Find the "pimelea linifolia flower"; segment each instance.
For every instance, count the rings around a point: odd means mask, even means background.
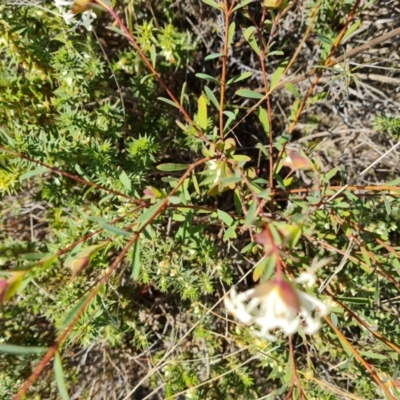
[[[91,10],[86,10],[80,13],[82,18],[78,19],[75,17],[78,15],[71,11],[71,7],[74,5],[75,1],[73,0],[54,0],[55,5],[59,10],[66,24],[70,25],[74,25],[74,27],[81,26],[85,27],[86,30],[91,31],[93,27],[92,26],[93,21],[97,17],[95,13]]]
[[[293,334],[302,326],[305,333],[311,335],[317,332],[320,327],[320,318],[326,315],[329,311],[328,306],[316,298],[296,288],[292,283],[280,278],[276,278],[254,288],[239,294],[233,288],[230,293],[230,296],[225,298],[225,305],[228,311],[235,316],[237,320],[244,324],[255,326],[254,334],[272,341],[276,340],[276,336],[270,333],[278,329],[282,330],[284,334],[288,336]]]

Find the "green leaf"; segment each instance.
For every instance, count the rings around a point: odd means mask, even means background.
[[[396,178],[395,180],[390,181],[385,184],[388,186],[396,186],[400,184],[400,178]]]
[[[219,217],[228,227],[232,225],[234,221],[234,219],[227,213],[226,212],[219,209],[218,208],[217,213]]]
[[[206,61],[221,57],[224,54],[220,53],[213,53],[209,54],[208,56],[206,56],[204,60]]]
[[[112,233],[126,237],[131,237],[133,233],[131,232],[125,231],[114,226],[110,224],[104,222],[100,222],[99,226],[100,225],[103,228]]]
[[[13,345],[4,343],[0,343],[0,352],[5,353],[19,355],[38,353],[44,353],[48,351],[48,348],[44,347],[30,346],[25,346]]]
[[[224,178],[220,178],[220,181],[225,184],[236,183],[240,182],[243,179],[240,177],[222,177]]]
[[[359,350],[359,353],[365,357],[372,359],[385,360],[388,358],[386,354],[382,354],[374,353],[370,351],[365,351]]]
[[[257,99],[263,99],[264,97],[265,96],[261,93],[257,92],[247,89],[238,89],[240,90],[236,91],[236,95],[243,97]]]
[[[138,280],[139,276],[141,261],[140,255],[141,249],[139,238],[138,238],[134,245],[133,253],[132,272],[132,279],[136,281]]]
[[[158,97],[157,99],[162,101],[174,107],[179,109],[179,107],[176,103],[169,99],[162,97]]]
[[[138,231],[147,223],[157,210],[162,202],[162,200],[161,200],[157,202],[148,209],[141,214],[141,215],[138,219],[138,225],[136,230]]]
[[[181,105],[183,105],[186,93],[187,83],[188,82],[184,82],[181,89],[180,102]]]
[[[98,205],[100,205],[107,202],[108,200],[112,199],[115,195],[112,193],[104,197],[102,197],[98,203]]]
[[[258,110],[258,116],[261,123],[265,132],[269,138],[270,128],[269,120],[267,112],[263,107],[259,107]]]
[[[203,79],[213,82],[217,84],[220,84],[220,82],[215,78],[207,74],[201,73],[197,73],[195,76],[201,79]]]
[[[239,10],[239,9],[244,7],[254,1],[255,0],[244,0],[239,3],[239,4],[234,7],[233,12]]]
[[[357,297],[349,297],[337,296],[340,301],[356,304],[369,304],[371,303],[371,299],[367,298]]]
[[[238,225],[234,224],[228,228],[225,232],[223,237],[223,241],[227,241],[231,239],[236,239],[237,237],[236,230]]]
[[[268,256],[265,256],[259,260],[254,267],[253,274],[253,281],[255,281],[256,282],[261,276],[263,274],[266,267],[268,263]]]
[[[198,103],[198,112],[197,117],[200,128],[204,130],[206,129],[208,125],[207,109],[207,105],[206,96],[202,94],[199,98]]]
[[[120,173],[119,178],[121,182],[125,188],[126,189],[131,193],[132,187],[131,181],[126,173],[122,169],[121,175]]]
[[[125,32],[118,28],[113,26],[106,26],[106,29],[110,30],[119,34],[122,36],[123,36],[128,39],[129,39],[129,37]]]
[[[20,182],[22,182],[22,181],[30,178],[37,175],[41,175],[44,173],[51,171],[49,168],[43,167],[39,167],[39,168],[32,170],[24,174],[19,178]]]
[[[255,26],[251,26],[249,27],[243,31],[243,33],[245,40],[249,43],[252,48],[256,53],[259,57],[260,53],[260,49],[257,42],[255,36],[256,28]]]
[[[284,60],[272,75],[271,79],[271,83],[270,86],[272,90],[275,86],[276,86],[280,79],[287,65],[288,65],[288,61],[286,60]]]
[[[361,24],[362,20],[361,19],[357,19],[352,25],[347,28],[346,32],[341,41],[341,43],[355,31]]]
[[[280,55],[278,56],[284,55],[284,52],[280,50],[274,50],[276,51],[272,51],[268,52],[267,57],[269,57],[273,55]]]
[[[259,141],[256,145],[256,148],[260,149],[264,155],[268,158],[270,157],[270,154],[266,147],[260,142]]]
[[[228,47],[230,47],[232,43],[235,32],[236,26],[235,22],[232,22],[229,27],[228,32]]]
[[[81,311],[86,304],[85,304],[91,293],[90,292],[81,298],[81,299],[72,309],[64,320],[61,325],[61,329],[64,329],[68,327]]]
[[[155,69],[156,65],[156,58],[157,54],[156,53],[156,49],[154,44],[152,44],[150,48],[150,56],[152,65]]]
[[[187,170],[189,166],[190,165],[185,164],[169,163],[164,163],[166,164],[161,164],[155,167],[159,170],[165,172],[169,172]]]
[[[207,96],[217,109],[218,111],[220,110],[220,106],[218,101],[215,96],[211,90],[207,85],[206,87],[205,85],[204,90]]]
[[[245,220],[245,226],[249,226],[253,224],[254,220],[255,213],[257,209],[257,203],[254,201],[253,201],[248,210]]]
[[[236,108],[234,113],[229,111],[224,111],[224,113],[227,117],[228,115],[228,120],[226,122],[224,126],[224,132],[226,132],[228,130],[232,123],[236,118],[238,114],[239,110],[237,109]]]
[[[325,182],[329,182],[330,180],[331,179],[336,175],[339,170],[336,166],[335,168],[332,169],[324,175],[324,178]]]
[[[63,370],[61,359],[61,358],[58,352],[56,352],[54,359],[54,369],[57,386],[61,397],[64,400],[69,400],[69,396],[66,388]]]
[[[286,187],[282,178],[279,174],[275,173],[274,174],[274,178],[277,182],[280,188],[285,191],[286,189]]]
[[[226,84],[229,85],[233,83],[235,83],[243,80],[248,78],[252,76],[252,72],[245,72],[228,80]]]
[[[386,212],[390,217],[391,214],[391,206],[389,201],[388,200],[387,196],[383,193],[382,192],[383,201],[384,199],[384,204]]]
[[[223,8],[223,5],[216,2],[212,0],[202,0],[204,3],[212,7],[216,8],[220,10]]]
[[[285,86],[297,99],[301,99],[301,94],[295,86],[291,83],[287,83]]]
[[[316,35],[318,39],[322,42],[327,44],[331,46],[333,46],[334,43],[333,43],[332,39],[327,36],[323,35],[324,34],[317,33]]]

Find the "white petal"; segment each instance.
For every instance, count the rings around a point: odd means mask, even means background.
[[[73,5],[74,3],[74,1],[72,0],[55,0],[54,2],[56,7],[69,7]]]

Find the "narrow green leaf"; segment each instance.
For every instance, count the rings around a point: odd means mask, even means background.
[[[158,170],[166,172],[180,171],[188,169],[189,165],[185,164],[169,163],[164,163],[166,164],[161,164],[155,167],[158,169]]]
[[[61,325],[61,328],[64,329],[70,325],[70,324],[76,317],[80,312],[85,305],[85,304],[87,300],[90,295],[90,292],[81,298],[81,299],[72,309],[68,314]]]
[[[139,237],[138,239],[135,243],[133,251],[132,273],[132,279],[136,281],[138,280],[139,276],[141,262],[140,255],[141,249]]]
[[[178,108],[180,107],[171,100],[163,97],[158,97],[158,100],[160,100],[174,107]]]
[[[230,111],[226,111],[226,110],[222,113],[225,115],[229,118],[233,119],[236,118],[236,114]]]
[[[257,99],[263,99],[264,97],[265,96],[261,93],[257,92],[247,89],[238,89],[240,90],[236,91],[236,95],[243,97]]]
[[[241,81],[248,78],[252,76],[252,72],[245,72],[241,74],[232,78],[227,81],[227,85]]]
[[[269,119],[268,116],[267,112],[263,107],[259,107],[258,110],[258,117],[260,121],[267,136],[269,137],[270,129]]]
[[[275,55],[280,55],[278,56],[284,55],[284,52],[280,50],[274,50],[276,51],[272,51],[268,52],[267,57],[269,57]]]
[[[220,82],[215,78],[207,74],[201,73],[197,73],[195,76],[201,79],[203,79],[213,82],[217,84],[220,84]]]
[[[257,203],[253,201],[248,210],[248,212],[245,219],[245,226],[251,226],[254,221],[255,211],[256,213],[257,207]]]
[[[331,46],[333,46],[334,43],[333,43],[332,39],[327,36],[323,35],[319,33],[316,34],[316,35],[318,39],[322,42],[327,44]]]
[[[204,3],[210,6],[221,10],[223,7],[223,5],[216,2],[212,0],[202,0]]]
[[[13,345],[4,343],[0,343],[0,352],[4,353],[20,355],[26,354],[39,353],[44,353],[48,351],[48,348],[44,347],[30,346],[25,346]]]
[[[196,192],[200,197],[201,195],[201,193],[199,185],[196,174],[193,170],[192,175],[192,182]]]
[[[234,219],[227,213],[226,212],[219,209],[218,208],[217,213],[219,217],[228,227],[232,225],[234,221]]]
[[[234,7],[233,12],[239,10],[239,9],[244,7],[250,3],[254,1],[255,0],[244,0],[239,3],[239,4]]]
[[[291,83],[288,83],[284,86],[298,99],[302,98],[301,97],[301,94],[295,86]]]
[[[230,47],[232,43],[235,32],[236,26],[235,22],[232,22],[229,27],[228,32],[228,47]]]
[[[395,268],[397,273],[400,275],[400,263],[399,259],[395,258],[393,258],[392,261],[393,265]]]
[[[227,241],[231,239],[236,239],[237,237],[236,230],[238,225],[234,224],[228,228],[225,232],[223,236],[223,241]]]
[[[198,103],[198,112],[197,117],[200,128],[204,130],[207,128],[208,124],[207,107],[206,96],[202,94],[199,98]]]
[[[249,43],[252,48],[256,53],[259,57],[260,53],[260,49],[258,45],[257,41],[255,37],[256,28],[255,26],[251,26],[249,27],[243,31],[243,33],[245,40]]]
[[[365,357],[372,359],[385,360],[388,358],[386,354],[382,354],[374,353],[370,351],[365,351],[359,350],[359,353]]]
[[[275,173],[274,174],[274,178],[277,182],[279,186],[282,190],[286,190],[286,187],[282,178],[279,174]]]
[[[156,65],[156,49],[154,44],[152,44],[150,48],[150,56],[152,65],[155,69]]]
[[[267,265],[269,257],[265,256],[264,257],[260,259],[254,267],[253,274],[253,281],[255,281],[255,282],[260,278],[264,271]]]
[[[69,400],[70,398],[67,391],[63,370],[61,359],[61,358],[58,352],[56,352],[54,359],[54,369],[57,386],[61,397],[64,400]]]
[[[339,170],[336,166],[335,168],[332,169],[325,174],[324,177],[325,182],[329,182],[330,180],[331,179],[336,175]]]
[[[169,196],[169,198],[168,198],[171,204],[176,204],[174,205],[182,203],[182,199],[180,197],[176,196]]]
[[[338,296],[338,299],[341,301],[356,304],[369,304],[371,303],[371,299],[367,298],[357,297],[348,297]]]
[[[120,173],[119,178],[121,182],[125,188],[126,189],[130,192],[132,190],[132,186],[131,181],[126,173],[122,169],[121,175]]]
[[[119,34],[122,36],[123,36],[129,39],[129,37],[125,32],[118,28],[113,26],[106,26],[106,29],[110,30]]]
[[[391,206],[389,201],[388,200],[387,196],[383,193],[382,194],[382,195],[384,202],[386,212],[390,217],[391,213]]]
[[[377,306],[380,306],[380,284],[378,276],[376,276],[376,282],[374,294],[374,301]]]
[[[220,106],[219,103],[214,94],[208,86],[206,86],[205,85],[204,90],[207,96],[217,109],[218,111],[220,110]]]
[[[224,126],[224,132],[226,132],[230,127],[232,123],[236,118],[238,114],[239,110],[237,109],[236,108],[234,113],[229,111],[224,111],[224,113],[227,117],[228,115],[228,120],[226,122]]]
[[[270,85],[272,90],[274,88],[279,81],[285,69],[288,64],[288,60],[284,60],[272,75],[271,79],[271,83]]]
[[[259,142],[256,144],[256,148],[260,149],[264,155],[268,158],[270,157],[269,151],[267,149],[261,142]]]
[[[111,194],[108,195],[100,199],[101,200],[97,203],[100,205],[107,202],[108,200],[112,199],[115,195],[111,193]]]
[[[154,214],[160,206],[162,200],[160,200],[150,207],[150,208],[143,212],[139,218],[137,222],[138,222],[137,231],[141,229],[149,220]]]
[[[43,173],[51,171],[49,168],[43,167],[39,167],[39,168],[32,170],[24,174],[19,178],[20,182],[22,182],[22,181],[30,178],[37,175],[42,175]]]
[[[132,236],[132,232],[128,232],[118,228],[112,225],[107,223],[101,222],[100,225],[103,228],[112,233],[126,237],[130,237]]]
[[[388,186],[396,186],[400,184],[400,178],[396,178],[395,180],[390,181],[385,184]]]
[[[364,247],[361,247],[361,250],[362,256],[364,260],[364,262],[369,266],[367,267],[371,267],[371,260],[370,256]]]
[[[186,93],[187,83],[186,81],[185,81],[182,86],[181,91],[180,100],[180,104],[183,105]]]
[[[243,179],[240,177],[222,177],[224,178],[220,178],[220,181],[225,184],[236,183],[240,182]]]
[[[217,58],[221,57],[222,55],[222,53],[213,53],[209,54],[209,55],[205,57],[205,61],[211,60]]]

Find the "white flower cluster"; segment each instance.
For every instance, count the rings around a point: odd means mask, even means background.
[[[75,0],[54,0],[56,6],[60,12],[65,21],[67,25],[74,24],[74,27],[81,26],[85,27],[86,30],[91,31],[93,27],[91,26],[95,18],[96,20],[96,14],[91,10],[83,11],[81,14],[81,19],[79,20],[76,19],[76,14],[73,13],[70,8],[75,4]],[[65,8],[69,8],[68,12]]]
[[[273,341],[278,339],[270,332],[280,328],[287,335],[292,335],[302,326],[305,333],[311,335],[317,332],[320,327],[320,318],[327,315],[329,311],[329,307],[321,301],[314,297],[304,292],[297,289],[293,284],[282,279],[276,278],[268,282],[261,284],[255,288],[242,293],[237,294],[234,288],[232,289],[229,297],[225,298],[225,305],[228,311],[240,322],[248,325],[252,324],[257,325],[259,330],[253,332],[258,336]]]

